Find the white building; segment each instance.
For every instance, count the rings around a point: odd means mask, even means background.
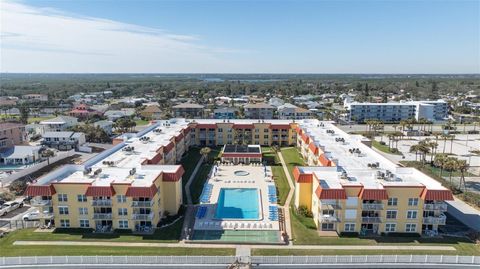
[[[113,122],[111,121],[105,120],[101,120],[103,121],[98,121],[94,123],[93,122],[93,126],[98,127],[105,131],[108,135],[111,135],[113,130]]]
[[[66,150],[77,149],[78,147],[86,142],[86,138],[84,133],[76,132],[62,131],[60,132],[47,132],[42,135],[43,139],[41,144],[53,148],[60,150]]]
[[[285,104],[280,106],[277,108],[278,112],[278,115],[279,119],[290,119],[294,120],[305,119],[309,119],[314,117],[314,113],[312,111],[302,108],[301,108],[289,103],[285,103]]]
[[[43,127],[43,132],[59,132],[67,130],[70,127],[77,126],[78,122],[77,118],[74,117],[61,115],[55,118],[47,120],[41,121],[40,123]]]
[[[41,146],[14,146],[9,148],[5,148],[0,151],[0,167],[3,165],[25,165],[33,163],[40,160],[40,153]]]

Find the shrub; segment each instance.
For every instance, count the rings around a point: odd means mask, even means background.
[[[382,141],[380,141],[379,144],[382,145],[386,145],[386,142]]]
[[[341,232],[340,235],[342,237],[358,237],[359,235],[359,233],[357,232]]]
[[[310,218],[314,216],[313,215],[311,211],[310,212],[306,206],[301,206],[297,208],[299,209],[297,210],[299,215],[301,216]]]
[[[0,200],[11,201],[11,200],[15,199],[15,194],[14,194],[10,192],[2,192],[4,193],[0,193]]]

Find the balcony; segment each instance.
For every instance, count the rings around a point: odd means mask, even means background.
[[[94,213],[93,218],[93,219],[98,220],[108,220],[112,219],[112,213]]]
[[[132,207],[152,207],[154,203],[154,201],[132,201]]]
[[[320,208],[323,210],[340,210],[342,208],[340,203],[327,203],[321,202],[321,204]]]
[[[136,213],[132,214],[132,219],[135,220],[153,220],[154,215],[153,211],[152,213],[146,214]]]
[[[106,200],[93,200],[92,202],[92,206],[104,206],[111,207],[112,205],[112,200],[104,199]]]
[[[424,204],[424,210],[432,210],[447,211],[447,207],[448,207],[446,203],[435,203],[431,204]]]
[[[320,215],[320,218],[321,222],[329,222],[327,223],[334,222],[340,222],[340,219],[335,215]]]
[[[362,217],[362,223],[368,223],[366,224],[373,223],[380,223],[382,222],[380,217]]]
[[[50,200],[44,200],[36,199],[32,199],[30,202],[32,206],[40,207],[43,206],[50,206],[52,205],[52,201]]]
[[[446,216],[444,215],[440,215],[438,216],[434,216],[424,217],[423,220],[423,224],[430,224],[445,225],[446,223]]]
[[[362,209],[365,210],[383,210],[383,208],[384,208],[382,203],[363,203],[362,205]]]

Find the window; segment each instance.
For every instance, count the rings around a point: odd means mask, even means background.
[[[407,223],[406,225],[405,232],[416,232],[416,224],[411,223]]]
[[[354,232],[355,230],[355,223],[345,223],[345,232]]]
[[[124,229],[128,228],[128,221],[126,220],[119,220],[119,227],[120,229]]]
[[[387,205],[390,206],[397,206],[398,202],[398,198],[389,198],[388,201]]]
[[[62,207],[59,207],[59,214],[62,215],[68,215],[69,213],[68,207],[64,206],[60,206]]]
[[[77,198],[78,202],[87,202],[87,198],[86,195],[82,195],[81,194],[77,195]]]
[[[126,203],[126,196],[124,195],[117,195],[117,202],[120,203]]]
[[[269,135],[264,135],[264,139],[268,139],[269,137]]]
[[[347,197],[346,204],[347,207],[357,207],[358,203],[358,198],[356,197]]]
[[[118,215],[121,216],[126,216],[128,213],[127,208],[118,208]]]
[[[223,130],[222,128],[218,128],[217,130],[220,134],[221,132],[222,134]]]
[[[385,232],[395,232],[396,230],[396,224],[394,223],[386,223],[385,228]]]
[[[84,207],[80,207],[79,210],[79,215],[88,215],[88,208]]]
[[[387,210],[386,213],[386,218],[389,219],[396,219],[397,217],[397,211],[395,210]]]
[[[67,202],[68,200],[67,194],[58,194],[58,202]]]
[[[257,133],[259,133],[259,129],[257,127],[254,132]]]
[[[79,223],[80,223],[80,227],[83,228],[88,228],[90,227],[89,222],[89,220],[80,220]]]
[[[264,129],[264,132],[268,133],[269,131],[269,129]]]
[[[345,218],[348,219],[356,219],[357,211],[358,210],[352,209],[349,209],[345,210]]]
[[[60,226],[64,228],[66,228],[70,227],[70,220],[66,219],[61,219],[60,222]]]
[[[416,219],[417,217],[417,211],[415,210],[408,210],[407,213],[407,219]]]
[[[408,201],[408,206],[418,206],[418,198],[409,198]]]

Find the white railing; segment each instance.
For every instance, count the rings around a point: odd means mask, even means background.
[[[154,214],[154,213],[145,214],[141,214],[135,213],[136,214],[132,214],[132,219],[135,220],[153,220]]]
[[[382,221],[380,217],[362,217],[362,223],[381,223]]]
[[[446,203],[436,203],[432,204],[424,204],[424,210],[434,210],[447,211],[448,206],[447,205]]]
[[[132,207],[152,207],[154,203],[154,201],[132,201]]]
[[[365,203],[363,204],[362,205],[362,209],[365,210],[383,210],[383,204],[381,203]]]
[[[434,216],[424,217],[423,220],[423,224],[432,224],[445,225],[446,223],[446,217],[445,215],[441,215],[436,217]]]
[[[320,215],[321,221],[324,222],[340,222],[340,218],[335,215]]]
[[[112,200],[110,199],[100,199],[96,200],[92,200],[92,206],[106,206],[111,207],[112,205]]]
[[[480,256],[457,256],[435,255],[347,255],[343,256],[340,255],[336,256],[265,256],[239,257],[231,256],[35,256],[13,257],[0,257],[0,266],[37,265],[43,265],[66,264],[74,265],[91,264],[138,264],[189,265],[205,264],[214,265],[230,265],[237,261],[263,265],[273,264],[280,265],[314,265],[320,268],[331,268],[331,265],[338,264],[360,264],[364,265],[369,264],[379,264],[384,268],[397,268],[398,264],[461,265],[475,266],[480,264]]]
[[[112,214],[110,213],[94,213],[93,218],[94,219],[100,220],[105,219],[112,219]]]
[[[31,205],[37,207],[48,206],[52,205],[52,201],[50,200],[33,199],[30,202]]]

